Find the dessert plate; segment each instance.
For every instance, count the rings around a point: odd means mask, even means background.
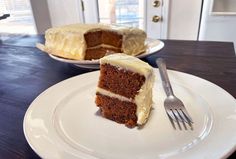
[[[165,112],[163,104],[165,96],[159,76],[156,79],[153,91],[154,95],[154,105],[149,120],[144,127],[131,129],[117,123],[104,118],[99,115],[98,110],[94,102],[95,98],[95,91],[99,74],[98,71],[85,74],[68,79],[57,84],[49,88],[37,97],[29,107],[25,115],[23,125],[25,137],[32,148],[41,158],[65,158],[76,159],[80,158],[93,159],[128,159],[133,158],[146,159],[169,158],[190,158],[195,159],[204,158],[209,159],[226,157],[232,153],[235,149],[236,141],[236,100],[227,92],[213,83],[189,74],[168,70],[169,76],[175,93],[185,104],[194,121],[193,130],[184,131],[174,130]],[[159,74],[158,69],[154,69],[157,76]]]
[[[48,54],[49,56],[55,60],[62,62],[73,64],[76,66],[84,68],[88,68],[97,69],[99,68],[99,60],[75,60],[67,59],[50,54]],[[145,52],[141,54],[136,56],[136,57],[141,58],[143,58],[151,55],[159,51],[164,47],[164,43],[162,41],[158,40],[150,39],[148,39],[146,40],[147,48],[146,52]]]

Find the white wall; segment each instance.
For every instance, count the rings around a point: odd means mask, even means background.
[[[68,1],[62,0],[30,0],[33,13],[35,21],[37,32],[39,34],[44,34],[47,29],[51,27],[54,27],[63,25],[76,23],[83,22],[83,16],[81,6],[81,1],[79,0],[66,0]]]
[[[168,35],[167,39],[173,39],[192,40],[197,40],[199,24],[202,0],[169,0],[169,18]]]
[[[34,16],[35,26],[36,29],[38,34],[44,34],[45,30],[51,27],[51,21],[50,19],[48,7],[47,0],[30,0],[33,16]]]
[[[63,25],[75,23],[81,22],[82,18],[81,12],[79,8],[80,6],[81,8],[80,0],[46,0],[48,1],[48,5],[51,21],[53,27]]]
[[[97,23],[99,21],[98,12],[98,0],[83,0],[84,6],[84,20],[85,18],[84,22],[87,23]],[[105,9],[107,8],[102,8]]]
[[[203,7],[202,20],[200,30],[199,40],[221,41],[225,41],[234,42],[234,46],[236,51],[236,13],[230,12],[223,13],[221,9],[218,10],[222,12],[215,13],[217,14],[213,13],[212,14],[212,10],[213,0],[205,0],[204,3]],[[231,5],[234,5],[235,10],[236,12],[236,5],[235,0],[234,3]]]

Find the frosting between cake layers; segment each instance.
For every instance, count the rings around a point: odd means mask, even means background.
[[[133,100],[126,97],[122,96],[118,94],[116,94],[110,91],[108,91],[104,89],[98,87],[96,88],[96,92],[97,92],[101,94],[112,98],[116,98],[122,101],[133,102]]]
[[[110,45],[104,44],[99,44],[101,45],[97,45],[92,47],[86,48],[89,49],[94,49],[104,47],[102,48],[115,49],[120,49],[118,48]]]
[[[135,103],[137,106],[136,115],[138,119],[136,124],[140,125],[144,124],[147,120],[153,103],[152,98],[152,90],[155,77],[154,74],[152,67],[148,64],[144,62],[137,58],[123,54],[116,54],[112,55],[106,56],[100,59],[100,64],[109,64],[113,66],[115,66],[119,69],[124,69],[129,70],[133,72],[138,73],[141,75],[144,75],[146,79],[144,83],[141,87],[134,99],[130,101],[131,100],[127,98],[120,95],[115,94],[109,91],[103,91],[103,89],[99,88],[97,88],[97,92],[110,97],[114,97],[119,99],[120,100],[125,101],[129,101]],[[131,61],[133,62],[128,62]]]

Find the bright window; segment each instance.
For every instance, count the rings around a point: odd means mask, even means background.
[[[142,0],[98,0],[99,10],[99,21],[102,23],[106,23],[110,24],[114,23],[124,25],[141,28],[142,29],[144,29],[144,1]]]
[[[2,16],[4,14],[10,14],[10,17],[0,20],[0,33],[6,33],[25,34],[36,34],[35,26],[30,4],[29,0],[0,0],[0,16]]]

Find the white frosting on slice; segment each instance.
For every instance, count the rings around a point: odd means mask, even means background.
[[[141,74],[139,75],[143,75],[147,78],[152,72],[153,71],[151,66],[147,63],[135,57],[126,55],[127,54],[120,53],[116,53],[118,54],[114,54],[107,56],[106,56],[100,59],[100,64],[106,64],[106,63],[111,65],[119,67],[123,69],[132,71],[133,72]]]
[[[139,93],[135,96],[135,100],[134,100],[137,107],[136,115],[138,119],[137,122],[137,124],[141,125],[145,123],[146,123],[147,119],[148,119],[153,102],[152,99],[152,91],[154,80],[155,77],[153,73],[149,76],[149,77],[145,82],[139,91]]]
[[[98,92],[106,96],[107,96],[120,99],[122,101],[129,101],[135,103],[137,106],[136,116],[138,117],[137,124],[140,125],[144,124],[147,120],[150,113],[151,107],[153,102],[152,99],[152,90],[154,82],[155,74],[154,76],[153,68],[148,64],[135,57],[126,55],[124,54],[111,54],[113,55],[106,56],[100,59],[100,64],[109,64],[113,66],[115,66],[119,69],[123,69],[127,70],[144,75],[146,79],[144,83],[141,87],[134,99],[129,99],[125,97],[115,94],[109,91],[98,88],[97,91]]]

